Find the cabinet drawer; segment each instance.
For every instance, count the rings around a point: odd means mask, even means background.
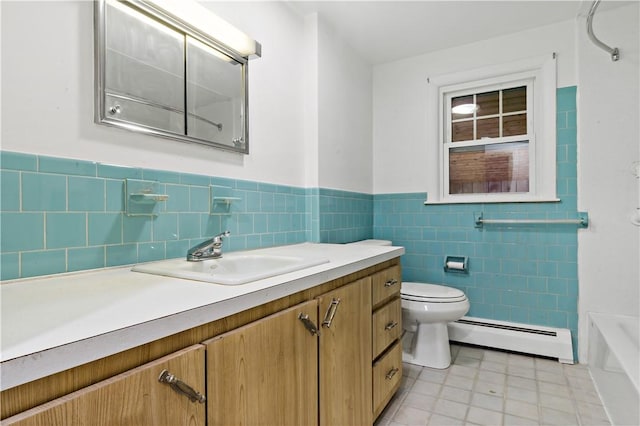
[[[387,353],[378,361],[373,366],[373,418],[377,418],[398,388],[399,388],[402,376],[402,351],[400,341],[397,341]]]
[[[396,298],[373,313],[372,323],[373,333],[373,357],[374,359],[381,353],[395,340],[399,338],[402,332],[402,327],[401,320],[402,316],[401,311],[401,299]]]
[[[401,278],[401,274],[400,265],[391,267],[377,273],[372,276],[372,306],[375,308],[386,300],[400,294]]]

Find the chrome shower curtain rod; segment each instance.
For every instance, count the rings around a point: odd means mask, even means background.
[[[612,48],[605,44],[601,41],[594,35],[592,26],[593,16],[601,0],[594,0],[587,17],[587,33],[592,42],[597,46],[610,53],[612,61],[617,61],[620,59],[619,48]]]

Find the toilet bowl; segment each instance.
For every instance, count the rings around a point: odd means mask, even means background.
[[[401,286],[401,304],[405,334],[403,338],[403,361],[423,366],[440,369],[446,368],[451,364],[451,359],[447,323],[458,320],[468,312],[470,304],[465,294],[461,290],[440,285],[410,282],[403,282]]]
[[[469,310],[470,304],[465,294],[460,290],[446,286],[423,283],[409,282],[402,282],[401,287],[401,302],[403,327],[405,331],[402,342],[403,350],[403,361],[410,363],[433,368],[442,369],[449,367],[451,359],[447,324],[463,317]],[[369,239],[348,244],[379,245],[391,246],[391,241]]]

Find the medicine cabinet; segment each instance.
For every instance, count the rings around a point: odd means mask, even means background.
[[[188,20],[158,6],[161,1],[135,1],[97,0],[94,7],[95,47],[95,122],[157,136],[205,145],[245,154],[249,153],[247,76],[249,54],[242,53],[212,37],[207,30],[203,30]],[[207,27],[220,28],[219,22],[225,23],[202,6],[190,4],[201,9],[195,14]],[[260,45],[252,40],[251,54],[260,55]],[[188,0],[180,5],[184,11]]]

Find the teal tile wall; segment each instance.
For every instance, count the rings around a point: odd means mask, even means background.
[[[1,187],[0,198],[1,265],[0,278],[4,280],[130,264],[184,256],[189,247],[225,230],[231,230],[225,249],[229,251],[257,248],[310,241],[342,243],[372,237],[373,202],[372,195],[318,188],[304,188],[183,173],[106,165],[93,162],[1,151],[0,156]],[[126,178],[159,181],[161,192],[170,197],[160,205],[157,216],[129,216],[125,213],[124,184]],[[217,206],[210,215],[210,185],[215,185],[228,196],[236,198],[230,205]]]
[[[426,193],[388,194],[374,194],[374,238],[387,239],[405,247],[406,253],[402,260],[403,280],[444,284],[464,290],[471,302],[470,316],[571,329],[575,352],[577,349],[577,311],[578,289],[577,262],[577,225],[486,226],[480,229],[474,227],[474,212],[484,211],[485,218],[516,218],[548,219],[577,218],[576,103],[576,86],[557,90],[557,193],[561,203],[520,203],[425,205]],[[443,267],[446,255],[469,256],[469,274],[445,273]]]
[[[371,238],[373,231],[373,195],[320,188],[319,193],[319,228],[320,242],[327,243],[344,243]]]

